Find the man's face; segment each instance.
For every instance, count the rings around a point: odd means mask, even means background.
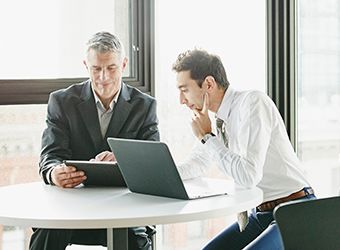
[[[99,53],[92,49],[91,48],[87,54],[87,59],[84,63],[89,73],[92,82],[92,86],[98,97],[102,100],[112,99],[116,94],[119,91],[122,78],[122,75],[127,63],[127,58],[121,58],[120,55],[113,52]]]
[[[182,104],[186,104],[189,108],[193,110],[194,109],[201,110],[203,106],[203,98],[205,93],[204,88],[200,88],[195,80],[192,79],[190,75],[190,71],[182,71],[177,74],[177,88],[179,89],[180,95],[179,93],[180,103]]]

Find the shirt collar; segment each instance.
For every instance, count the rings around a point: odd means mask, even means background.
[[[221,119],[225,122],[227,122],[227,118],[228,118],[230,114],[231,108],[232,103],[235,92],[235,90],[230,87],[232,86],[229,86],[225,93],[219,108],[215,116],[217,116],[215,117]]]
[[[102,110],[105,111],[106,111],[105,106],[104,108],[104,106],[91,85],[91,88],[94,96],[95,102],[97,106],[99,105]],[[110,111],[113,110],[114,104],[117,103],[118,98],[121,90],[121,87],[118,92],[116,94],[113,99],[110,103],[109,108],[109,110],[107,110],[108,111]]]

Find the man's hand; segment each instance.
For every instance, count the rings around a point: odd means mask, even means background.
[[[51,171],[51,176],[53,183],[57,186],[65,188],[72,188],[82,183],[86,178],[85,173],[82,171],[77,171],[75,167],[71,166],[67,166],[64,164],[60,164],[53,168],[52,173]]]
[[[208,112],[209,102],[209,97],[207,93],[204,96],[203,105],[202,110],[193,109],[193,113],[194,112],[192,119],[192,124],[191,122],[192,129],[196,137],[200,140],[202,139],[205,134],[211,133],[212,129],[211,127],[211,123]]]
[[[116,161],[116,159],[113,153],[109,151],[104,151],[100,153],[93,159],[90,159],[90,161]]]

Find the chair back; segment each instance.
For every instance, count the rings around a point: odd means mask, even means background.
[[[340,196],[335,197],[325,198],[320,199],[301,201],[294,201],[277,206],[274,211],[274,216],[281,234],[285,249],[290,250],[294,249],[301,250],[325,249],[329,250],[336,249],[340,249]]]

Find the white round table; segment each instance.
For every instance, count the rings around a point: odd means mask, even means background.
[[[136,226],[166,224],[206,219],[228,215],[249,209],[261,203],[263,198],[262,191],[258,188],[239,190],[231,189],[228,195],[218,196],[193,200],[182,200],[132,193],[127,188],[99,187],[79,187],[71,189],[64,189],[54,186],[46,185],[40,182],[23,184],[0,187],[0,195],[2,202],[0,209],[0,224],[7,225],[46,228],[71,228],[75,229],[94,228],[108,228],[108,249],[113,249],[113,244],[119,245],[120,249],[124,249],[125,242],[112,242],[112,228],[119,228],[123,230],[113,230],[123,234],[123,240],[127,242],[127,228]]]

